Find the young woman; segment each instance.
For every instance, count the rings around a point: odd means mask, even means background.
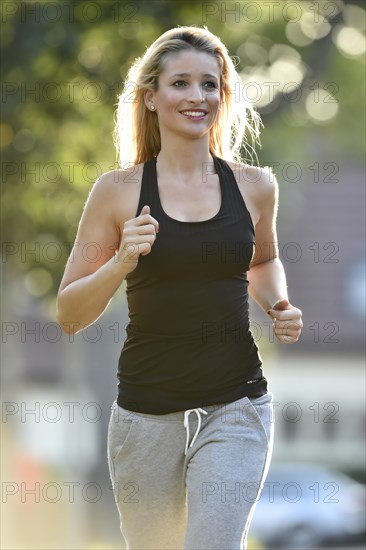
[[[248,292],[273,321],[275,334],[280,343],[296,343],[302,330],[301,311],[289,303],[284,268],[278,257],[276,227],[278,187],[271,170],[257,168],[242,162],[239,149],[247,144],[246,135],[258,140],[260,117],[245,100],[237,72],[223,42],[205,28],[181,27],[169,30],[159,37],[131,67],[119,100],[115,134],[121,169],[103,174],[92,188],[81,218],[74,247],[58,293],[58,322],[68,334],[78,332],[98,319],[125,278],[129,313],[127,334],[119,360],[117,400],[112,405],[108,437],[108,460],[121,527],[127,549],[245,549],[250,521],[270,464],[273,438],[273,395],[268,390],[260,356],[249,327]],[[98,245],[101,257],[90,263],[83,251],[90,242]]]

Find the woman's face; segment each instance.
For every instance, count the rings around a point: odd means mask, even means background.
[[[160,73],[158,90],[147,95],[146,100],[148,108],[153,104],[158,117],[160,131],[161,135],[172,133],[182,135],[189,138],[198,138],[208,133],[216,118],[220,103],[220,72],[217,60],[211,55],[195,50],[184,50],[177,53],[169,54],[165,59],[162,72]]]

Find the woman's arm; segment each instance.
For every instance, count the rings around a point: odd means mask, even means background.
[[[256,205],[260,214],[255,229],[256,250],[247,274],[249,283],[248,290],[249,294],[254,300],[274,321],[274,328],[277,338],[284,343],[293,343],[299,339],[303,324],[301,319],[302,313],[299,309],[291,305],[288,300],[287,283],[284,267],[278,256],[278,245],[276,225],[278,206],[278,185],[275,177],[269,169],[263,169],[257,188],[256,199]]]
[[[267,313],[278,300],[288,299],[286,277],[283,265],[279,258],[274,258],[273,260],[265,261],[250,268],[247,274],[249,285],[248,290],[249,294],[258,305]]]
[[[97,320],[107,307],[111,299],[127,275],[136,268],[140,255],[150,254],[159,226],[158,221],[150,215],[150,205],[144,205],[139,215],[131,219],[129,212],[135,209],[133,200],[127,190],[131,180],[128,176],[136,172],[136,165],[122,171],[111,171],[104,174],[96,181],[86,203],[79,225],[74,245],[66,266],[64,275],[57,296],[57,321],[65,332],[69,334],[77,333]]]
[[[118,261],[119,257],[115,254],[120,238],[120,233],[114,218],[113,200],[116,186],[111,173],[106,173],[99,178],[94,185],[86,202],[79,224],[75,242],[66,265],[64,275],[59,288],[56,304],[57,310],[57,321],[66,333],[73,334],[78,332],[95,321],[105,310],[114,294],[126,276],[126,264]]]
[[[94,273],[85,276],[70,283],[63,289],[58,291],[57,302],[57,321],[65,333],[72,334],[77,333],[96,321],[100,317],[107,307],[116,291],[126,277],[125,267],[117,262],[115,258],[111,258]]]

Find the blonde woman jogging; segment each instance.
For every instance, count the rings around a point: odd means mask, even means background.
[[[118,364],[118,395],[112,406],[108,436],[108,461],[126,549],[245,550],[250,521],[269,468],[273,441],[273,394],[268,390],[259,351],[249,328],[248,293],[273,321],[275,336],[283,345],[297,342],[302,328],[301,311],[289,303],[284,269],[277,252],[276,215],[278,204],[278,187],[272,171],[245,164],[239,150],[253,151],[252,144],[259,140],[260,117],[245,99],[234,64],[221,40],[205,28],[177,27],[162,34],[130,68],[118,105],[115,137],[121,168],[103,174],[92,188],[81,218],[72,255],[66,266],[57,299],[58,321],[67,333],[80,331],[98,319],[125,279],[130,321]],[[96,263],[85,261],[81,250],[90,242],[97,243],[103,255]]]

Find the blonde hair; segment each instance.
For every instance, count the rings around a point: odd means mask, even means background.
[[[210,153],[221,158],[239,162],[243,160],[240,151],[242,147],[252,160],[255,155],[255,144],[259,142],[261,119],[251,103],[245,98],[243,85],[235,68],[234,62],[221,40],[207,29],[193,26],[184,26],[171,29],[165,32],[147,48],[143,56],[137,58],[129,70],[124,85],[123,90],[118,99],[113,136],[119,166],[124,169],[126,165],[143,163],[157,155],[161,148],[160,134],[157,114],[146,107],[144,100],[145,91],[150,88],[155,91],[158,89],[158,79],[163,67],[163,63],[167,55],[189,49],[193,49],[214,56],[218,63],[221,75],[220,90],[221,108],[210,131],[209,142]],[[251,143],[247,139],[246,132],[250,135]]]

